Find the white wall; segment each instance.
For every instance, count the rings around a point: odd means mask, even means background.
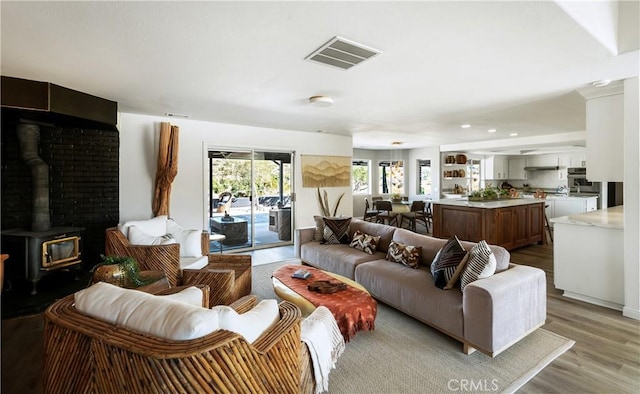
[[[312,216],[320,213],[316,188],[303,188],[300,167],[300,154],[352,156],[352,137],[327,134],[311,133],[218,123],[121,113],[119,118],[120,144],[120,221],[152,217],[152,208],[160,123],[166,120],[180,127],[178,163],[178,174],[173,183],[170,206],[170,215],[187,228],[207,228],[206,178],[208,166],[206,147],[249,148],[280,151],[295,151],[295,168],[294,189],[296,195],[294,227],[314,225]],[[345,195],[337,214],[352,215],[351,187],[326,188],[332,205],[343,191]]]
[[[625,316],[640,320],[640,162],[640,158],[639,93],[639,80],[637,77],[625,80],[624,85],[624,189],[624,272],[625,305],[622,311]]]

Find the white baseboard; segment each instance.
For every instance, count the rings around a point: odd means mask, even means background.
[[[585,302],[605,307],[616,310],[621,311],[623,310],[623,305],[603,300],[567,291],[564,291],[563,296]]]
[[[623,316],[631,318],[636,320],[640,320],[640,310],[636,309],[633,309],[625,306],[624,308],[623,306]]]

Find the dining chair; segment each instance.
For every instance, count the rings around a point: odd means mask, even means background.
[[[405,212],[401,213],[399,227],[403,226],[405,219],[410,223],[410,229],[414,232],[416,232],[416,224],[419,219],[424,223],[428,233],[428,225],[427,216],[425,210],[426,205],[424,201],[413,201],[411,205],[410,212]]]
[[[393,224],[398,225],[398,214],[393,212],[393,206],[391,201],[385,200],[381,200],[376,202],[377,217],[376,221],[380,223],[391,225]]]
[[[369,202],[367,198],[365,198],[365,209],[363,217],[363,220],[367,221],[374,222],[377,220],[378,211],[374,209],[369,209],[371,208]]]

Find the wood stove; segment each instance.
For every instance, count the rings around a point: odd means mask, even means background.
[[[37,283],[44,276],[52,271],[64,268],[71,269],[79,269],[82,262],[82,233],[85,228],[75,227],[53,227],[45,231],[29,231],[17,229],[6,230],[2,231],[2,246],[11,256],[12,264],[6,269],[14,271],[16,276],[20,275],[32,283],[32,295],[37,294]]]

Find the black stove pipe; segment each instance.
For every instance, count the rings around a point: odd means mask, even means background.
[[[37,124],[23,123],[19,123],[17,127],[17,133],[21,150],[21,156],[31,170],[32,194],[32,221],[31,230],[35,232],[40,231],[46,231],[51,228],[49,202],[49,166],[38,156],[38,149],[40,134],[40,128]]]

